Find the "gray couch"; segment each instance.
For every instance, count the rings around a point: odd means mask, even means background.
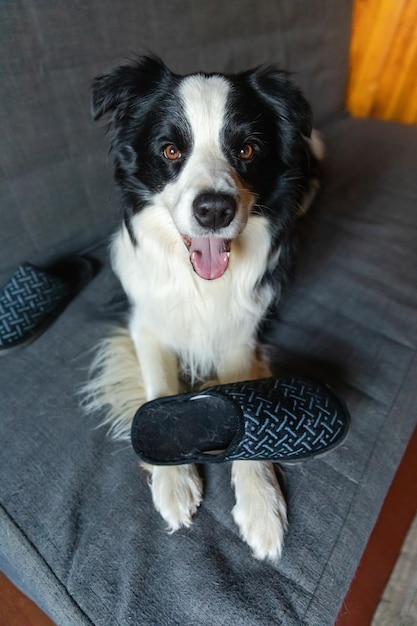
[[[194,0],[91,0],[84,2],[5,0],[0,5],[1,87],[0,280],[3,284],[23,260],[43,265],[69,253],[86,252],[102,260],[102,270],[37,342],[0,360],[0,568],[61,626],[93,625],[190,626],[324,626],[333,624],[416,421],[417,269],[417,128],[379,121],[352,119],[344,110],[352,4],[347,0]],[[97,421],[83,416],[76,391],[86,378],[93,345],[107,333],[113,315],[120,313],[113,301],[119,290],[106,260],[106,246],[117,212],[103,128],[92,124],[89,114],[89,82],[97,73],[144,49],[156,52],[176,71],[209,70],[234,71],[271,60],[291,71],[313,105],[316,123],[326,137],[328,151],[324,166],[324,188],[312,211],[300,223],[300,252],[297,276],[269,336],[275,372],[309,374],[333,384],[344,396],[352,414],[351,430],[343,445],[323,458],[284,468],[290,520],[283,557],[277,566],[254,561],[231,519],[232,498],[228,466],[204,468],[205,498],[192,527],[169,536],[152,506],[150,493],[131,448],[109,442]]]

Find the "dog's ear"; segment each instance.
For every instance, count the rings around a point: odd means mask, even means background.
[[[97,120],[107,113],[113,113],[117,111],[124,113],[128,111],[133,99],[145,98],[154,90],[161,86],[172,74],[160,59],[154,56],[145,56],[140,58],[132,65],[117,66],[108,73],[94,79],[92,85],[92,111],[93,119]]]
[[[310,137],[312,128],[312,114],[310,106],[302,94],[300,89],[290,80],[288,73],[273,66],[261,66],[246,73],[247,78],[257,92],[271,105],[282,120],[292,123],[305,137]]]
[[[257,94],[271,107],[280,123],[280,131],[283,140],[284,158],[290,157],[294,145],[301,137],[310,138],[312,130],[312,115],[311,108],[299,89],[289,78],[289,74],[273,66],[261,66],[242,74]]]

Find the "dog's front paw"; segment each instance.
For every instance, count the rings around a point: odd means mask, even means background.
[[[154,505],[156,509],[167,523],[169,531],[173,532],[177,530],[181,527],[189,527],[192,522],[192,517],[196,511],[201,502],[202,496],[202,483],[195,466],[191,465],[185,465],[181,466],[173,466],[165,467],[153,466],[152,471],[151,488]]]
[[[277,561],[281,555],[284,535],[287,525],[286,503],[277,480],[272,464],[268,463],[244,461],[238,461],[233,463],[232,480],[235,488],[236,504],[232,512],[233,517],[240,531],[241,536],[251,548],[255,558],[263,560]]]

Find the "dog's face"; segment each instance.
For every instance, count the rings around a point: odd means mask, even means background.
[[[155,202],[167,208],[178,231],[190,253],[190,259],[195,271],[204,279],[219,278],[227,268],[231,242],[243,232],[251,214],[262,214],[269,218],[272,230],[278,231],[296,210],[306,186],[309,164],[308,147],[303,139],[311,134],[311,113],[308,105],[300,93],[287,79],[285,74],[273,68],[260,68],[236,75],[202,74],[179,76],[171,73],[161,61],[152,57],[144,57],[136,65],[120,67],[93,81],[93,112],[96,120],[107,112],[112,112],[112,151],[115,163],[116,178],[125,197],[125,221],[133,240],[129,222],[134,214]]]

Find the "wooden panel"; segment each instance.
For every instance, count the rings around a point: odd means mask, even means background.
[[[348,107],[352,114],[358,116],[371,116],[417,124],[417,0],[355,0],[354,9],[350,65],[350,76],[347,101]]]
[[[392,626],[393,624],[410,625],[417,625],[417,518],[415,518],[401,550],[401,553],[393,572],[385,589],[371,626]]]
[[[0,572],[0,626],[54,626],[53,622],[47,617],[40,610],[34,603],[25,596]]]
[[[356,573],[339,614],[335,626],[369,626],[371,622],[386,585],[393,570],[405,538],[417,511],[417,428],[413,434],[384,502],[383,506]]]

